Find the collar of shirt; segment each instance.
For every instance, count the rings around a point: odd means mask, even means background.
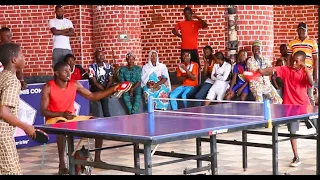
[[[300,41],[303,42],[305,40],[307,40],[311,38],[308,36],[302,41],[299,39],[299,36],[296,36],[296,40]]]

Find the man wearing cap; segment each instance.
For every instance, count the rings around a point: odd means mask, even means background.
[[[298,37],[290,42],[288,46],[288,52],[287,65],[292,66],[292,54],[293,54],[298,51],[302,51],[306,53],[306,55],[305,64],[309,71],[312,75],[314,83],[317,84],[318,82],[318,47],[317,42],[309,37],[307,33],[307,24],[303,23],[299,23],[299,24],[297,28]],[[314,84],[313,86],[308,88],[308,95],[311,103],[314,107],[315,103],[314,94],[313,95]]]
[[[257,102],[263,102],[263,96],[264,96],[272,101],[272,103],[276,104],[280,104],[282,103],[282,99],[279,95],[274,87],[271,83],[270,78],[269,76],[262,76],[256,80],[253,80],[249,82],[249,86],[251,91]],[[263,69],[268,67],[272,67],[272,66],[269,60],[261,56],[261,49],[262,45],[260,40],[255,40],[252,46],[252,50],[253,56],[248,59],[247,61],[247,65],[248,71],[256,71],[259,69]]]

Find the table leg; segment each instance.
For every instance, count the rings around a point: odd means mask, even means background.
[[[278,127],[277,125],[273,125],[272,132],[272,163],[273,171],[273,175],[278,175],[279,171],[278,173]]]
[[[139,150],[139,145],[138,143],[134,143],[134,149],[133,147],[134,151],[134,168],[139,169],[140,169],[140,165]],[[141,174],[135,173],[135,175],[139,175]]]
[[[144,155],[145,171],[145,175],[152,175],[151,159],[151,144],[144,144]]]
[[[210,136],[210,153],[212,154],[210,158],[211,163],[211,167],[212,175],[216,175],[218,174],[217,161],[217,140],[215,135],[211,135],[213,136]]]

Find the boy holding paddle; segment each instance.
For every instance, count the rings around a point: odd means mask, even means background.
[[[76,97],[76,93],[78,93],[82,96],[90,101],[97,101],[105,97],[113,95],[114,93],[118,94],[117,97],[119,97],[125,92],[129,91],[132,85],[132,84],[126,81],[101,91],[93,92],[90,91],[81,85],[81,83],[77,81],[71,80],[71,73],[69,64],[62,61],[60,61],[55,64],[54,69],[54,79],[49,81],[43,86],[41,100],[41,113],[46,119],[46,124],[51,124],[68,121],[85,120],[92,118],[91,116],[76,116],[75,111],[74,102]],[[65,135],[57,135],[57,145],[59,157],[59,175],[64,175],[69,173],[65,165],[64,155],[65,147]],[[103,143],[102,139],[96,137],[95,144],[95,148],[101,148]],[[95,153],[95,161],[97,162],[101,161],[100,156],[102,150],[97,150]]]
[[[34,127],[21,121],[17,118],[19,102],[19,97],[21,89],[21,85],[20,81],[16,78],[16,72],[23,69],[25,62],[20,46],[12,43],[8,43],[0,46],[0,61],[4,67],[4,70],[0,74],[0,175],[21,175],[22,171],[18,155],[14,138],[14,132],[15,127],[18,127],[25,131],[26,134],[32,138],[35,138],[36,135]]]
[[[292,62],[292,67],[288,66],[281,66],[271,67],[263,69],[259,69],[255,72],[251,73],[251,75],[246,75],[246,78],[249,80],[253,78],[258,78],[259,75],[266,76],[271,75],[275,73],[277,77],[280,77],[283,81],[283,104],[306,105],[311,105],[307,92],[307,88],[313,85],[313,80],[311,75],[308,69],[305,65],[306,53],[302,51],[298,51],[293,55]],[[295,167],[300,166],[301,162],[298,155],[297,148],[297,139],[291,139],[291,144],[294,155],[293,159],[289,166]],[[294,122],[287,125],[291,135],[297,132],[299,129],[299,122]],[[307,120],[305,122],[308,128],[313,127]]]

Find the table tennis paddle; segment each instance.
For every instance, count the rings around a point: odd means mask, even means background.
[[[261,74],[257,71],[244,71],[243,73],[244,77],[248,82],[253,81],[254,81],[258,80],[261,76]]]
[[[124,92],[125,92],[129,91],[132,86],[132,83],[128,81],[126,81],[121,83],[120,83],[118,87],[116,89],[116,93],[114,93],[114,96],[118,98],[120,98]]]
[[[43,131],[39,129],[37,129],[35,130],[36,136],[34,139],[31,140],[37,141],[39,143],[44,144],[48,142],[49,138],[48,134]]]

